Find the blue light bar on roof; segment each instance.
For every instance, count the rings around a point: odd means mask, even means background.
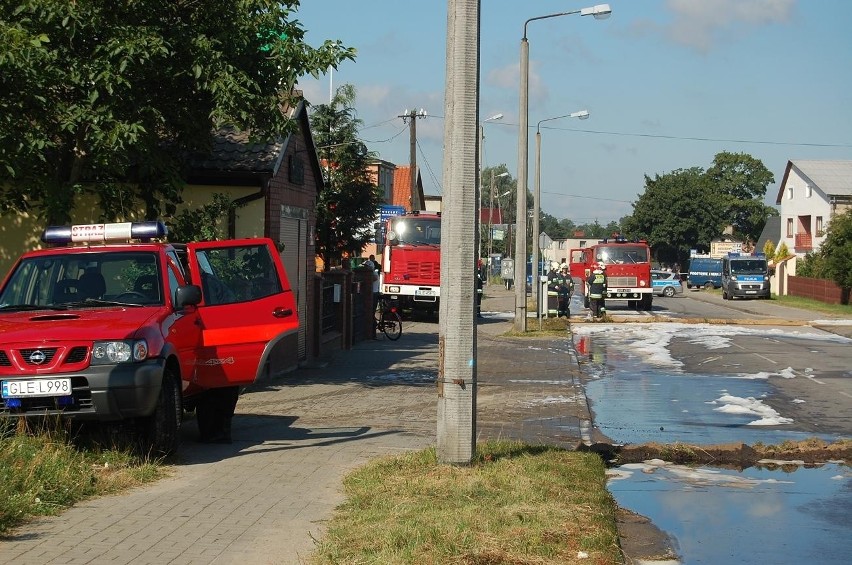
[[[41,238],[44,243],[57,244],[64,244],[80,242],[114,242],[134,240],[148,241],[155,238],[164,238],[167,234],[167,227],[160,221],[147,221],[143,222],[133,222],[98,224],[81,224],[69,226],[51,226],[46,228]]]

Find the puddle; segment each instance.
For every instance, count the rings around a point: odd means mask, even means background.
[[[852,524],[852,469],[833,463],[814,468],[797,468],[793,471],[752,468],[740,471],[707,467],[693,468],[656,461],[624,466],[612,470],[609,488],[619,505],[649,518],[655,525],[671,536],[683,564],[848,563]],[[586,374],[593,379],[584,387],[595,416],[595,426],[616,443],[677,442],[704,445],[735,442],[772,444],[815,437],[834,442],[838,436],[799,432],[786,427],[791,421],[763,402],[773,391],[766,379],[727,374],[690,374],[668,357],[666,336],[650,331],[645,335],[618,338],[618,334],[577,336],[576,346]]]
[[[665,443],[681,442],[706,445],[732,442],[776,444],[786,440],[805,440],[816,435],[777,427],[790,421],[763,402],[771,392],[770,384],[763,380],[736,379],[729,376],[671,373],[641,365],[640,361],[626,357],[626,361],[632,364],[632,368],[611,367],[606,375],[586,384],[586,393],[595,415],[595,424],[603,434],[622,444],[654,442]],[[821,439],[832,441],[835,437],[822,434]]]
[[[711,468],[693,468],[671,465],[640,465],[619,466],[607,486],[620,506],[628,508],[649,518],[672,538],[683,564],[705,564],[736,563],[741,565],[786,564],[797,563],[844,564],[849,562],[849,542],[852,536],[852,473],[848,467],[832,464],[813,469],[799,469],[791,473],[751,468],[741,472]]]

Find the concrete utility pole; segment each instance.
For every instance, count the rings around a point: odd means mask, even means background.
[[[419,111],[414,109],[410,110],[406,109],[401,117],[409,124],[410,132],[410,179],[412,196],[411,197],[411,211],[419,211],[423,210],[423,204],[420,200],[420,196],[417,184],[417,167],[416,150],[417,146],[416,137],[416,124],[417,118],[425,118],[427,114],[426,110],[421,108]]]
[[[479,99],[479,0],[448,0],[446,67],[443,186],[445,203],[442,213],[441,294],[440,298],[437,439],[437,454],[439,462],[451,464],[470,464],[474,453],[476,440],[476,322],[474,304],[476,281],[475,248],[478,204],[476,200],[478,180],[477,160]]]

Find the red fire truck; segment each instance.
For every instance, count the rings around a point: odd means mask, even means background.
[[[653,293],[650,276],[650,249],[645,240],[630,241],[620,236],[601,240],[596,244],[586,248],[572,249],[570,257],[570,270],[572,277],[578,278],[585,282],[596,263],[605,265],[607,284],[606,302],[617,301],[626,302],[628,306],[642,310],[651,310]]]
[[[441,219],[439,213],[414,212],[385,219],[377,231],[376,241],[382,246],[380,282],[381,293],[405,310],[420,309],[434,315],[438,309],[440,294],[440,257]]]

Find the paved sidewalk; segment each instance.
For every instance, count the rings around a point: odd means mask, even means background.
[[[319,368],[301,369],[281,379],[261,383],[240,397],[231,445],[196,444],[197,427],[192,419],[183,426],[183,441],[172,477],[121,495],[99,498],[76,505],[59,516],[37,520],[0,539],[0,563],[31,564],[297,564],[306,562],[335,507],[343,501],[342,478],[346,473],[374,457],[420,449],[435,444],[437,397],[434,383],[437,372],[437,322],[405,320],[402,338],[395,343],[384,339],[362,343]],[[483,303],[484,318],[478,325],[479,382],[477,424],[479,439],[506,438],[555,442],[571,447],[589,434],[590,418],[569,340],[507,340],[498,336],[510,329],[515,294],[499,286],[487,286]]]

